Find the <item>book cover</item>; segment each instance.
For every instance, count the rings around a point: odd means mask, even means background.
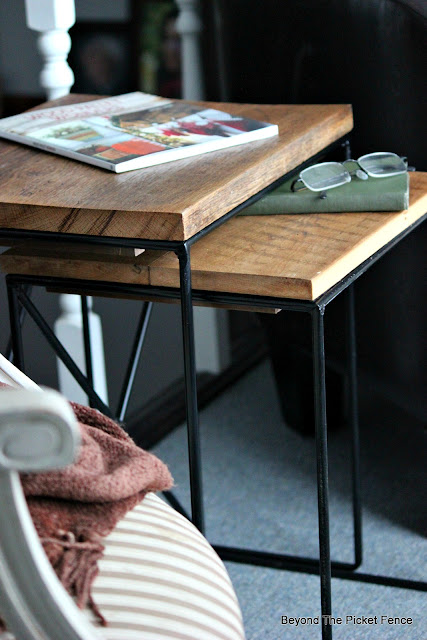
[[[176,100],[166,99],[140,92],[133,93],[81,103],[32,111],[0,120],[0,136],[21,143],[108,169],[118,173],[159,164],[278,135],[278,129],[276,125],[229,114],[222,111]]]
[[[384,178],[369,178],[365,181],[354,177],[351,182],[336,188],[326,190],[327,198],[321,198],[319,192],[313,192],[307,189],[294,192],[290,190],[295,177],[291,178],[259,200],[240,212],[239,215],[259,215],[348,212],[377,211],[399,211],[409,208],[409,175],[405,174]]]

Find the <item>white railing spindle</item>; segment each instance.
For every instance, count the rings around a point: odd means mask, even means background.
[[[201,36],[203,26],[200,14],[200,0],[176,0],[179,10],[176,27],[181,39],[182,97],[188,100],[203,100],[205,96],[202,59]],[[194,311],[194,329],[197,366],[199,370],[208,371],[214,374],[220,374],[231,362],[230,344],[228,333],[228,319],[227,314],[224,310],[196,307]]]
[[[67,95],[74,82],[74,75],[66,60],[71,47],[71,41],[68,31],[75,22],[75,9],[74,0],[25,0],[27,26],[39,33],[38,46],[44,63],[40,77],[41,86],[45,89],[47,98],[51,100]],[[60,295],[59,300],[61,314],[55,323],[55,333],[82,371],[86,371],[83,342],[83,326],[79,296],[69,295]],[[91,336],[93,382],[95,390],[104,402],[108,405],[101,318],[90,309],[92,300],[88,299],[89,307],[89,324]],[[58,358],[57,363],[60,389],[67,398],[82,403],[87,403],[87,397]]]
[[[27,23],[28,27],[40,33],[38,45],[44,64],[40,77],[41,86],[45,89],[48,100],[55,99],[68,94],[74,82],[74,75],[66,60],[71,47],[71,41],[68,31],[75,22],[75,13],[74,0],[25,0]]]
[[[182,65],[183,97],[188,100],[200,100],[204,98],[204,88],[202,66],[202,60],[200,40],[202,28],[202,22],[199,14],[200,8],[200,4],[199,0],[176,0],[179,10],[176,26],[177,32],[181,35]]]

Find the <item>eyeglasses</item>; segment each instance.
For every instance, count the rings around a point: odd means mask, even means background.
[[[342,163],[336,162],[326,162],[313,165],[301,171],[298,177],[291,185],[291,191],[298,191],[306,188],[315,192],[324,192],[329,189],[335,188],[343,185],[351,181],[353,175],[365,181],[368,177],[379,178],[389,177],[402,174],[408,172],[407,160],[393,153],[385,152],[376,152],[361,156],[358,160],[347,160]],[[354,164],[352,169],[345,166],[349,164]],[[302,183],[303,186],[297,187],[298,183]],[[322,194],[323,198],[327,194]]]

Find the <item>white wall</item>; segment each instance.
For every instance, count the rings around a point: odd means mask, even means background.
[[[127,20],[130,14],[130,0],[75,0],[76,13],[77,19],[99,21],[123,21]]]
[[[136,381],[136,391],[129,406],[130,410],[139,407],[183,374],[180,317],[180,305],[158,305],[154,307],[143,356],[143,360]],[[17,95],[41,95],[38,78],[41,65],[36,48],[36,35],[25,27],[24,0],[0,0],[0,75],[4,92]],[[141,304],[134,301],[119,301],[107,299],[94,299],[94,310],[102,316],[106,354],[109,394],[113,407],[119,394],[121,377],[126,369],[126,358],[131,346]],[[57,383],[54,357],[31,320],[25,322],[25,345],[27,372],[41,384],[55,387]],[[128,18],[129,4],[127,0],[76,0],[77,18],[97,21],[104,20],[120,21]],[[7,302],[4,277],[0,275],[0,351],[4,351],[9,333]],[[58,296],[39,290],[34,293],[35,299],[51,324],[58,315]]]
[[[7,94],[37,96],[41,95],[38,79],[41,68],[41,64],[36,48],[36,34],[27,30],[25,22],[25,15],[24,0],[1,0],[0,5],[0,80],[2,92]]]

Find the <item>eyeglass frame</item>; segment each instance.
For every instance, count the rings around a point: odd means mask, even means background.
[[[307,189],[315,193],[320,193],[319,197],[323,199],[327,197],[327,190],[339,187],[349,183],[355,174],[359,179],[364,180],[368,179],[368,177],[377,178],[386,178],[398,175],[402,175],[407,172],[416,170],[412,167],[408,167],[408,162],[406,157],[390,152],[373,152],[359,157],[357,160],[353,159],[347,159],[342,162],[332,161],[319,163],[306,168],[301,171],[296,179],[291,183],[290,190],[295,193]],[[330,164],[342,166],[347,172],[348,178],[346,181],[339,184],[328,187],[324,187],[320,189],[313,189],[306,184],[301,177],[301,175],[304,171],[321,166],[332,165]],[[398,157],[406,166],[405,170],[398,171],[383,175],[379,175],[373,174],[360,166],[359,162],[365,158],[383,154],[381,155],[387,154],[391,156]],[[359,168],[353,171],[348,171],[345,165],[347,163],[355,163]],[[302,182],[304,186],[298,189],[293,188],[298,182]]]

